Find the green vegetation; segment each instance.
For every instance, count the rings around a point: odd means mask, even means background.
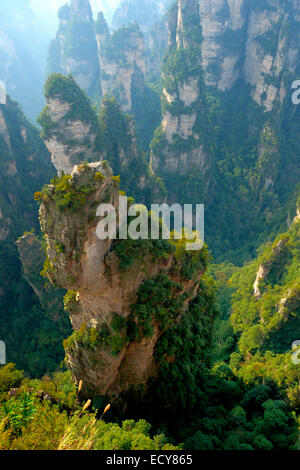
[[[42,305],[32,288],[24,278],[19,254],[15,242],[25,231],[29,232],[33,227],[38,237],[40,232],[37,214],[38,208],[33,198],[34,192],[48,182],[55,175],[55,169],[51,163],[49,154],[39,135],[38,131],[25,117],[16,103],[8,99],[7,105],[0,108],[7,126],[11,147],[9,148],[3,134],[0,135],[0,201],[1,211],[0,232],[6,234],[0,241],[0,284],[1,288],[0,303],[0,337],[7,345],[7,360],[15,363],[28,374],[34,377],[40,377],[48,371],[53,372],[64,358],[64,352],[61,341],[69,334],[71,329],[69,321],[63,309],[59,310],[57,297],[48,302],[57,306],[53,309]],[[32,281],[36,282],[42,267],[42,263],[32,255],[30,259],[32,263],[30,275]],[[16,168],[16,172],[7,171],[11,168]],[[45,282],[41,279],[39,286],[43,286]]]
[[[218,288],[220,301],[221,318],[216,325],[214,341],[215,343],[213,361],[217,363],[224,360],[240,380],[249,385],[262,388],[263,386],[276,387],[288,406],[292,407],[298,417],[300,408],[299,395],[299,365],[292,362],[292,343],[298,339],[299,323],[299,253],[299,221],[294,223],[288,232],[277,237],[274,243],[269,244],[262,248],[258,259],[247,264],[242,268],[236,268],[225,264],[215,268],[211,274],[218,279]],[[257,297],[254,296],[254,283],[260,265],[264,268],[264,276],[257,285]],[[265,397],[269,393],[266,389]]]
[[[72,185],[72,179],[71,175],[63,175],[60,177],[55,177],[51,180],[51,184],[53,188],[53,192],[52,193],[48,185],[44,187],[41,193],[36,193],[35,199],[41,201],[45,201],[49,198],[53,198],[55,202],[57,208],[61,211],[68,209],[72,212],[76,212],[87,204],[87,197],[96,190],[93,186],[83,185],[77,188]]]
[[[128,26],[123,26],[113,32],[109,40],[104,45],[103,53],[107,59],[111,61],[115,61],[119,63],[123,61],[126,65],[125,52],[126,51],[137,48],[132,39],[133,34],[138,38],[143,38],[143,35],[137,23],[133,23]]]
[[[101,145],[100,150],[102,154],[104,153],[115,174],[120,176],[121,184],[120,188],[127,193],[131,194],[137,201],[144,202],[151,201],[152,194],[159,192],[163,192],[162,184],[153,176],[148,173],[148,166],[145,156],[138,148],[135,141],[135,131],[134,122],[131,116],[123,113],[120,106],[114,98],[108,98],[103,98],[99,116],[100,130],[100,139]],[[142,190],[140,182],[142,179],[144,187]]]
[[[123,421],[120,425],[116,423],[107,423],[95,413],[86,411],[90,404],[88,401],[86,405],[79,400],[80,389],[76,390],[73,384],[69,373],[56,373],[52,377],[46,376],[41,380],[34,380],[22,379],[22,374],[10,364],[0,369],[0,378],[6,381],[0,392],[0,450],[109,450],[113,448],[117,450],[177,450],[175,446],[168,444],[168,440],[165,435],[150,433],[151,427],[145,420],[134,421],[130,420]],[[17,384],[18,388],[14,390],[14,396],[9,398],[8,391]],[[105,409],[103,415],[109,415],[109,404]]]
[[[85,93],[76,83],[74,79],[71,75],[66,76],[56,73],[49,76],[44,87],[44,92],[46,99],[60,99],[63,103],[67,103],[71,106],[64,118],[67,120],[74,120],[78,119],[83,122],[90,125],[91,132],[98,132],[98,125],[96,113],[92,107],[91,102]],[[39,116],[38,121],[42,128],[42,138],[48,139],[51,136],[53,132],[60,135],[60,130],[52,120],[49,113],[49,106],[46,106]]]
[[[67,4],[59,9],[58,14],[60,21],[59,27],[55,38],[51,42],[48,55],[48,67],[49,73],[66,73],[71,70],[72,76],[77,77],[86,74],[91,78],[86,90],[89,96],[98,102],[100,93],[99,80],[99,73],[98,50],[91,7],[87,5],[88,11],[76,11]]]
[[[98,117],[90,101],[71,76],[52,74],[45,84],[46,99],[59,99],[70,106],[65,121],[79,120],[89,125],[96,136],[94,150],[113,166],[113,181],[140,202],[151,202],[166,189],[169,200],[187,204],[206,202],[206,238],[218,264],[208,265],[211,256],[205,246],[200,252],[186,252],[184,240],[115,240],[109,253],[119,261],[120,278],[141,273],[148,261],[158,267],[155,275],[147,276],[135,293],[128,319],[118,312],[111,312],[103,323],[85,322],[72,335],[66,313],[52,307],[59,295],[39,279],[39,258],[32,255],[30,276],[25,280],[14,242],[23,232],[37,226],[37,211],[31,195],[54,175],[49,155],[34,129],[10,99],[5,107],[1,107],[10,138],[0,131],[0,319],[0,338],[6,341],[10,364],[0,368],[0,450],[73,450],[157,450],[291,450],[299,447],[300,398],[299,365],[292,361],[292,343],[300,337],[300,221],[291,222],[298,194],[300,142],[298,125],[300,108],[293,107],[288,99],[281,107],[267,113],[251,99],[251,88],[239,79],[225,94],[215,87],[206,87],[201,66],[201,48],[202,34],[197,15],[183,16],[183,31],[170,27],[171,46],[163,63],[163,85],[174,100],[162,99],[162,111],[180,117],[198,113],[192,134],[187,139],[175,134],[170,145],[161,127],[160,84],[141,86],[139,72],[132,79],[133,110],[141,152],[135,142],[134,118],[122,112],[115,98],[104,98]],[[134,341],[142,344],[157,338],[154,354],[156,373],[146,385],[129,390],[102,410],[106,397],[93,397],[85,404],[91,385],[80,382],[75,388],[70,372],[57,371],[63,356],[62,338],[68,361],[75,354],[82,354],[98,372],[102,365],[98,357],[117,356]],[[68,254],[68,242],[54,239],[51,247],[56,257],[80,264],[86,227],[95,220],[94,192],[104,183],[105,176],[98,172],[83,184],[76,185],[71,176],[62,174],[34,195],[34,200],[55,205],[58,219],[78,214],[79,220],[75,230],[77,249]],[[58,70],[64,58],[88,59],[98,64],[95,34],[110,35],[102,14],[96,22],[82,22],[72,16],[68,5],[59,10],[59,18],[68,22],[59,29],[66,39],[61,51],[57,37],[51,47],[52,60]],[[106,58],[128,67],[124,51],[136,47],[131,36],[142,37],[138,24],[132,24],[113,32],[102,50]],[[49,104],[38,117],[46,140],[54,135],[70,146],[74,145],[51,119]],[[239,50],[244,32],[228,30],[216,40],[223,45],[223,55],[234,56]],[[276,28],[258,37],[259,48],[273,56],[278,46],[280,20]],[[186,106],[180,98],[180,87],[191,79],[197,80],[199,95],[195,103]],[[77,290],[69,290],[64,297],[65,310],[71,315],[79,313],[80,299]],[[147,153],[152,136],[151,151],[160,162],[158,179],[148,171]],[[168,155],[178,159],[185,153],[175,175],[165,165]],[[221,75],[221,62],[217,59],[206,69],[217,81]],[[49,294],[49,307],[39,300],[28,282]],[[215,16],[223,23],[231,14],[226,4]],[[195,168],[193,157],[201,146],[202,167]],[[43,273],[50,275],[55,268],[47,256]],[[265,82],[277,86],[279,78],[271,72]],[[77,289],[75,274],[68,273],[67,281]],[[255,11],[265,10],[264,1],[256,0]],[[259,247],[259,256],[253,260],[253,255]]]

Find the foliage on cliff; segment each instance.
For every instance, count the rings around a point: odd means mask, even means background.
[[[60,8],[58,12],[58,17],[60,21],[58,30],[55,38],[51,42],[48,55],[48,72],[65,74],[70,73],[76,78],[81,85],[85,85],[86,92],[92,98],[98,101],[100,96],[99,74],[98,49],[95,34],[92,10],[89,2],[85,2],[81,5],[79,5],[79,10],[75,9],[73,2],[70,6],[67,4]]]
[[[241,265],[245,261],[249,260],[259,245],[287,228],[286,215],[291,209],[291,199],[299,181],[299,166],[297,162],[299,139],[296,128],[299,116],[299,107],[292,104],[289,89],[299,70],[299,63],[295,60],[295,70],[288,71],[288,64],[281,73],[271,69],[269,73],[259,75],[265,89],[260,106],[254,93],[243,65],[246,54],[250,63],[248,72],[254,81],[257,63],[251,61],[255,55],[264,57],[264,64],[271,58],[275,62],[279,49],[283,47],[282,57],[288,57],[288,48],[293,47],[296,40],[293,34],[294,6],[281,3],[276,6],[268,2],[263,8],[258,2],[247,2],[238,14],[231,11],[225,1],[222,8],[221,2],[214,12],[199,8],[198,2],[192,1],[175,5],[169,13],[169,49],[163,63],[165,91],[162,95],[163,127],[156,132],[151,147],[157,173],[163,178],[171,201],[206,203],[206,238],[217,261],[229,260]],[[232,84],[220,84],[221,77],[225,78],[226,61],[222,55],[238,62],[229,69],[233,75]],[[241,20],[241,29],[222,28],[226,21]],[[252,18],[256,15],[259,26],[256,31],[257,36],[251,44]],[[208,34],[210,24],[220,25],[220,31],[211,37]],[[270,26],[266,24],[262,16],[262,10],[271,12]],[[272,110],[266,110],[263,102],[274,98]],[[211,41],[215,46],[215,56],[208,55],[208,46]],[[266,28],[265,34],[259,34],[259,28]],[[199,155],[194,161],[193,152]],[[195,100],[190,104],[190,95]],[[283,8],[285,15],[279,15]],[[191,192],[191,184],[196,188]]]
[[[287,395],[287,399],[295,411],[299,414],[300,405],[299,396],[299,363],[291,361],[293,353],[297,359],[297,351],[292,349],[292,344],[299,339],[299,319],[299,220],[294,222],[288,232],[278,236],[275,242],[264,246],[258,259],[247,264],[242,268],[235,268],[224,265],[215,270],[214,276],[218,275],[219,296],[224,299],[222,320],[218,323],[215,336],[214,361],[226,361],[238,377],[246,383],[258,386],[276,383],[280,390]]]
[[[17,362],[18,366],[34,376],[39,376],[49,370],[54,371],[63,358],[62,339],[68,331],[68,324],[65,315],[59,316],[59,324],[57,318],[42,307],[38,298],[23,276],[22,267],[15,241],[25,232],[34,228],[39,231],[36,204],[33,199],[33,194],[55,174],[55,170],[51,163],[49,154],[38,134],[38,130],[28,122],[16,103],[8,99],[7,106],[1,105],[0,110],[4,124],[0,134],[0,202],[1,208],[0,235],[0,339],[6,342],[8,360]],[[38,276],[42,266],[42,261],[34,275]]]
[[[82,89],[76,84],[74,79],[71,75],[65,76],[57,73],[49,75],[44,87],[44,93],[47,100],[56,99],[62,102],[70,105],[70,109],[64,118],[67,120],[72,120],[76,121],[78,119],[84,123],[90,125],[90,133],[97,131],[97,118],[95,110],[92,107],[91,102]],[[60,130],[55,122],[52,121],[48,111],[49,109],[47,105],[43,110],[38,118],[38,122],[42,128],[42,138],[48,139],[53,131],[59,134]]]

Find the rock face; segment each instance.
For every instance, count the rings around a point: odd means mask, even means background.
[[[69,310],[74,333],[65,343],[67,363],[77,381],[83,380],[85,390],[96,395],[108,395],[113,398],[136,387],[146,387],[149,379],[155,377],[158,372],[158,364],[154,353],[157,342],[165,330],[158,320],[151,318],[151,334],[142,334],[142,327],[134,313],[133,305],[137,301],[138,293],[146,281],[160,276],[167,277],[169,283],[174,282],[174,299],[184,298],[185,310],[197,293],[201,277],[205,269],[205,262],[195,276],[188,280],[183,280],[180,275],[181,261],[177,259],[173,248],[154,260],[152,250],[143,248],[143,244],[137,244],[131,262],[127,259],[125,266],[120,264],[122,248],[127,241],[100,240],[97,236],[97,224],[100,219],[91,217],[101,202],[110,203],[118,213],[119,207],[118,186],[110,168],[104,163],[99,163],[77,166],[68,180],[69,188],[64,191],[86,194],[84,202],[76,209],[70,205],[59,211],[57,198],[63,196],[59,191],[59,182],[44,192],[40,209],[40,220],[42,229],[46,237],[48,258],[48,274],[51,280],[69,291],[65,299],[65,306]],[[129,324],[140,332],[137,336],[130,336],[128,327]],[[175,323],[181,320],[179,316],[172,319]],[[158,281],[152,285],[159,286]],[[160,305],[163,309],[162,297]]]
[[[1,182],[0,197],[0,243],[9,240],[14,240],[26,229],[36,227],[36,212],[33,201],[33,192],[47,181],[55,172],[55,168],[51,165],[50,156],[47,150],[39,136],[37,130],[32,127],[18,108],[18,105],[7,96],[6,99],[6,105],[0,105],[0,145],[1,149],[0,164],[0,178]]]
[[[197,0],[187,1],[182,0],[171,9],[169,23],[169,57],[165,62],[163,72],[165,83],[165,87],[163,91],[163,118],[161,129],[166,141],[158,148],[153,148],[151,159],[152,169],[162,174],[184,174],[193,169],[198,169],[204,173],[209,169],[211,165],[209,153],[204,147],[201,137],[196,127],[196,122],[202,106],[202,100],[200,90],[200,80],[199,76],[201,64],[201,55],[199,47],[201,32],[199,13],[199,6]],[[186,34],[189,29],[190,33]]]
[[[258,299],[262,296],[261,291],[260,284],[267,280],[268,276],[273,268],[280,262],[280,258],[284,255],[286,243],[286,240],[280,240],[273,248],[271,254],[268,259],[261,264],[258,271],[253,288],[255,297]]]
[[[51,42],[49,53],[49,68],[52,73],[72,74],[79,86],[85,89],[89,96],[96,98],[100,94],[99,85],[99,66],[97,58],[97,46],[94,29],[94,23],[92,11],[89,0],[71,0],[70,5],[66,4],[58,11],[59,22],[59,26],[56,38]]]
[[[52,155],[52,161],[58,172],[71,173],[73,169],[74,165],[87,161],[95,161],[99,156],[98,144],[99,136],[98,120],[95,111],[92,109],[91,104],[83,92],[77,85],[71,76],[65,77],[55,74],[50,76],[46,85],[46,95],[47,105],[38,119],[43,128],[43,136],[47,147]]]
[[[44,259],[45,258],[41,241],[38,238],[34,233],[27,233],[19,238],[16,244],[19,252],[24,274],[23,275],[34,291],[39,300],[42,307],[54,320],[59,321],[59,320],[63,314],[63,304],[62,299],[64,291],[50,285],[51,284],[45,285],[45,280],[40,274],[43,269]]]
[[[134,89],[138,94],[143,94],[145,86],[146,64],[145,42],[143,34],[137,25],[124,26],[111,34],[104,18],[103,13],[99,13],[97,21],[94,22],[89,0],[73,0],[60,9],[58,13],[60,23],[56,38],[52,41],[49,52],[49,68],[51,73],[71,74],[79,86],[84,89],[91,98],[98,101],[101,95],[115,96],[125,112],[132,112],[134,107],[132,94]]]
[[[130,112],[133,110],[133,100],[132,93],[133,89],[139,89],[141,95],[145,87],[146,63],[145,44],[144,37],[137,24],[121,28],[110,35],[104,19],[100,13],[96,27],[96,32],[99,54],[101,77],[101,87],[103,95],[114,96],[122,106],[123,111]]]
[[[169,20],[169,60],[177,60],[177,65],[184,64],[185,74],[178,75],[169,65],[164,71],[166,86],[163,93],[165,106],[162,129],[170,146],[177,137],[186,141],[197,138],[197,121],[201,108],[204,113],[206,108],[201,101],[202,94],[200,90],[202,78],[203,85],[228,93],[240,80],[252,87],[251,97],[265,112],[271,111],[282,104],[288,93],[286,77],[295,72],[299,64],[298,31],[296,27],[300,20],[300,7],[293,0],[284,4],[278,0],[269,0],[262,5],[259,1],[237,0],[210,0],[203,2],[179,0],[177,6],[172,9]],[[152,160],[154,169],[160,168],[159,158],[154,154]],[[178,171],[177,166],[173,163],[165,170]],[[199,48],[199,54],[193,56],[192,47]],[[185,61],[185,56],[189,56],[192,67]],[[182,160],[182,155],[177,155],[178,161]],[[201,158],[198,167],[202,167]],[[166,149],[164,154],[170,153]],[[204,71],[201,75],[200,68]]]
[[[300,21],[299,5],[292,1],[283,3],[278,0],[270,0],[263,3],[255,1],[241,0],[211,0],[199,3],[199,13],[203,37],[201,48],[202,62],[206,84],[218,87],[219,90],[224,91],[231,88],[240,77],[253,87],[252,97],[257,104],[264,107],[266,111],[272,111],[276,102],[282,103],[285,96],[284,75],[295,71],[298,51],[297,44],[297,34],[293,27]]]
[[[231,232],[230,221],[235,212],[235,227],[240,226],[239,239],[248,239],[251,233],[253,243],[257,247],[257,228],[268,224],[276,234],[274,207],[279,211],[298,182],[300,175],[296,163],[299,141],[295,124],[299,115],[300,107],[292,104],[292,82],[297,80],[300,72],[299,37],[300,12],[299,4],[293,1],[283,2],[272,0],[264,2],[256,0],[178,0],[170,10],[168,25],[169,48],[163,63],[162,121],[154,136],[151,146],[151,164],[153,172],[164,179],[171,202],[194,203],[204,202],[207,210],[206,232],[210,245],[216,246],[215,229],[216,218],[228,227],[225,237]],[[256,212],[247,229],[241,213]],[[236,237],[230,237],[230,245],[235,246],[240,243]],[[223,204],[225,193],[230,195],[231,203]],[[282,221],[287,211],[281,210]]]
[[[71,174],[75,165],[100,160],[107,160],[112,167],[115,173],[121,176],[122,190],[130,191],[130,195],[136,197],[141,202],[145,202],[145,195],[151,190],[160,193],[161,182],[156,184],[154,179],[148,172],[148,166],[143,156],[138,149],[134,121],[131,116],[123,113],[120,106],[115,99],[103,98],[99,116],[98,117],[89,100],[71,76],[65,77],[59,74],[54,74],[49,77],[45,87],[47,104],[38,119],[42,129],[42,133],[45,143],[52,155],[52,161],[59,174]]]

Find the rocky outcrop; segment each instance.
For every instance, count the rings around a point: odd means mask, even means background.
[[[89,0],[71,0],[69,4],[64,5],[58,12],[59,22],[59,26],[56,38],[51,42],[49,53],[49,68],[51,73],[61,73],[66,75],[71,74],[79,85],[93,98],[98,98],[100,93],[99,86],[99,66],[97,58],[97,46],[94,29],[94,23],[92,11]]]
[[[204,116],[209,114],[211,103],[205,103],[205,88],[208,93],[231,92],[238,83],[250,85],[251,98],[265,112],[275,110],[279,111],[289,92],[287,78],[290,74],[295,72],[299,64],[298,29],[300,18],[299,5],[292,0],[283,4],[278,0],[269,0],[263,4],[247,0],[210,0],[203,2],[179,0],[169,13],[169,50],[163,73],[165,84],[162,98],[164,103],[162,127],[169,149],[165,147],[160,155],[152,154],[152,164],[154,169],[160,169],[161,173],[177,170],[178,165],[164,166],[164,161],[182,160],[181,152],[176,152],[172,145],[181,141],[190,151],[194,147],[206,147],[210,144],[206,136],[200,137],[204,127],[209,128],[211,123]],[[276,168],[272,170],[268,168],[269,175],[264,174],[264,184],[268,187],[272,186],[275,180]],[[203,166],[203,152],[197,166],[200,170]],[[187,158],[187,165],[183,171],[188,172],[194,161],[189,166]],[[210,158],[208,152],[205,158],[208,167]],[[169,157],[170,152],[174,157]]]
[[[71,173],[73,169],[74,165],[86,161],[91,162],[99,159],[99,151],[97,146],[99,145],[99,132],[97,116],[89,101],[83,92],[77,85],[71,76],[67,77],[55,74],[50,76],[46,85],[46,96],[47,104],[39,118],[39,121],[43,128],[42,136],[48,149],[52,156],[52,161],[58,172]]]
[[[211,165],[209,154],[204,146],[196,124],[203,102],[200,89],[201,83],[199,74],[201,65],[201,55],[199,45],[201,30],[199,18],[199,6],[197,0],[189,1],[182,0],[171,9],[169,23],[169,57],[165,63],[163,71],[165,86],[163,93],[163,119],[161,129],[163,140],[160,145],[152,147],[151,163],[152,169],[160,174],[185,174],[193,169],[200,170],[204,175]],[[191,28],[190,34],[186,33]],[[175,68],[172,63],[176,64]]]
[[[220,91],[230,90],[239,78],[253,86],[252,97],[257,104],[264,107],[265,111],[272,111],[276,102],[282,103],[286,95],[284,79],[285,74],[295,71],[298,51],[297,44],[297,34],[292,34],[293,25],[300,21],[300,13],[299,6],[293,1],[283,3],[278,0],[265,1],[263,5],[258,2],[245,0],[211,0],[199,3],[199,14],[202,30],[202,41],[201,46],[202,64],[206,84],[217,87]]]
[[[99,19],[96,25],[97,37],[101,75],[101,87],[103,96],[115,96],[118,101],[122,106],[123,111],[128,112],[132,112],[133,108],[133,98],[132,94],[133,88],[138,88],[141,95],[145,87],[146,64],[145,43],[143,35],[138,26],[134,24],[130,26],[121,28],[115,31],[111,35],[103,25],[103,18]]]
[[[261,296],[261,284],[268,279],[268,276],[273,268],[277,268],[278,274],[276,275],[280,275],[280,268],[279,270],[278,265],[281,259],[284,255],[286,251],[286,246],[287,240],[283,239],[277,242],[272,248],[272,250],[270,254],[264,262],[260,265],[253,287],[254,295],[258,300]]]
[[[95,215],[97,207],[102,203],[110,203],[118,213],[119,208],[118,185],[106,163],[99,163],[76,166],[64,189],[78,195],[86,193],[85,199],[76,210],[70,205],[59,211],[58,198],[64,197],[64,193],[59,192],[60,182],[44,191],[40,211],[40,222],[47,241],[48,273],[50,279],[69,291],[65,299],[66,307],[69,311],[74,333],[65,343],[67,364],[77,381],[84,380],[84,389],[95,395],[108,395],[113,398],[133,388],[146,387],[149,379],[155,377],[158,372],[158,365],[154,353],[156,344],[166,328],[154,316],[147,320],[147,316],[142,320],[134,315],[134,305],[145,282],[163,274],[170,283],[174,282],[173,293],[174,298],[184,298],[182,314],[197,293],[205,264],[188,280],[184,280],[180,274],[181,261],[172,249],[157,257],[153,257],[154,244],[151,250],[138,243],[125,265],[120,263],[120,256],[126,246],[127,240],[102,240],[97,237],[97,224],[99,220]],[[149,320],[151,333],[143,334],[143,325]],[[140,334],[132,336],[129,332],[129,324],[134,329]],[[173,319],[173,323],[180,321],[180,312]],[[151,284],[158,289],[159,280]],[[160,311],[164,307],[161,298]],[[165,317],[163,324],[169,323]],[[166,311],[167,316],[172,314]]]
[[[295,312],[300,309],[300,287],[298,282],[297,284],[292,287],[294,288],[289,289],[286,293],[280,300],[276,306],[280,315],[287,318],[288,317]]]
[[[0,243],[11,239],[15,240],[25,229],[29,229],[36,225],[36,212],[32,202],[33,192],[49,179],[54,174],[55,170],[50,161],[50,156],[46,148],[38,135],[37,130],[32,127],[18,108],[18,105],[7,96],[5,105],[0,104],[0,144],[1,148],[0,163]]]
[[[23,269],[23,275],[34,291],[39,300],[42,307],[54,320],[58,321],[62,315],[63,309],[63,305],[62,298],[64,294],[64,290],[52,286],[48,283],[45,283],[45,279],[41,275],[45,258],[45,256],[42,244],[38,237],[32,232],[31,233],[27,233],[20,237],[16,243],[19,253]]]
[[[130,191],[130,195],[138,198],[140,202],[145,201],[143,191],[152,185],[154,190],[159,189],[154,180],[148,173],[148,164],[138,149],[134,119],[129,115],[123,113],[120,106],[115,99],[103,98],[99,116],[98,117],[89,100],[71,76],[65,77],[59,74],[54,74],[49,77],[45,87],[47,104],[38,119],[42,127],[42,136],[52,156],[52,161],[59,174],[71,174],[75,165],[101,160],[107,160],[112,167],[116,175],[120,175],[123,190]]]

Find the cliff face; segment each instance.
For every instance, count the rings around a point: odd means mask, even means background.
[[[35,293],[40,302],[41,306],[55,322],[61,321],[65,315],[63,311],[63,302],[62,300],[64,293],[63,289],[56,288],[45,282],[45,278],[40,275],[44,264],[45,256],[42,244],[38,237],[33,233],[27,233],[20,237],[16,243],[19,253],[23,269],[23,273],[24,277]]]
[[[94,29],[94,23],[91,6],[89,0],[71,0],[70,5],[67,4],[60,9],[58,13],[59,21],[59,26],[56,38],[51,42],[49,53],[49,71],[53,73],[72,74],[79,86],[85,89],[89,96],[96,98],[99,97],[100,92],[99,85],[99,67],[97,57],[97,46]]]
[[[284,99],[289,93],[288,87],[292,85],[286,81],[287,77],[291,76],[299,65],[299,36],[300,8],[298,3],[294,1],[283,3],[275,0],[267,2],[266,8],[258,7],[253,9],[249,14],[246,47],[246,54],[243,71],[246,82],[254,87],[252,96],[256,103],[264,107],[266,111],[272,111],[277,102],[280,106]]]
[[[96,26],[99,55],[101,74],[101,86],[103,95],[115,96],[125,112],[132,112],[133,108],[133,99],[132,95],[133,89],[139,89],[141,95],[145,87],[146,61],[145,48],[145,43],[143,35],[137,25],[133,25],[121,28],[110,35],[108,29],[104,33],[104,26],[102,26],[103,18],[98,18],[98,23]]]
[[[204,254],[198,254],[198,270],[189,278],[180,273],[185,261],[185,255],[180,259],[175,246],[167,242],[162,250],[156,251],[158,247],[151,242],[136,241],[132,251],[131,242],[127,240],[120,241],[101,240],[97,237],[96,230],[99,219],[92,216],[101,202],[111,203],[118,212],[118,184],[106,163],[76,166],[62,193],[60,181],[43,192],[40,213],[41,227],[46,236],[48,259],[48,274],[51,280],[69,290],[65,300],[65,307],[69,311],[74,333],[65,343],[67,363],[77,381],[83,380],[86,390],[96,395],[106,395],[116,397],[132,388],[146,387],[149,379],[157,376],[160,367],[154,353],[159,339],[169,326],[177,323],[188,308],[189,302],[196,297],[206,263]],[[67,192],[86,195],[74,211],[74,197],[70,199],[70,204],[59,210],[59,199],[65,197]],[[155,313],[155,298],[159,294],[159,312]],[[152,292],[152,302],[145,299]],[[175,301],[178,311],[173,311]],[[164,288],[168,294],[164,299]],[[142,313],[142,304],[146,310]]]
[[[299,329],[300,315],[299,253],[300,222],[296,217],[288,231],[278,236],[274,242],[266,245],[258,260],[251,263],[241,269],[238,282],[239,289],[235,296],[233,304],[232,324],[235,331],[242,333],[239,343],[241,353],[250,360],[254,351],[272,351],[273,355],[289,352],[292,344],[296,340]],[[251,287],[251,278],[256,280]]]
[[[201,46],[202,64],[206,84],[217,87],[221,91],[230,90],[240,77],[253,87],[252,96],[257,104],[264,107],[267,112],[272,110],[276,102],[282,103],[286,94],[284,77],[295,70],[297,63],[298,49],[297,45],[298,39],[297,24],[300,18],[299,5],[293,1],[283,3],[279,0],[271,0],[266,2],[242,0],[210,0],[206,2],[199,2],[199,19],[201,24],[203,37]]]
[[[202,77],[206,86],[212,87],[222,92],[229,92],[239,79],[252,86],[251,97],[265,111],[272,111],[276,104],[281,105],[289,92],[287,88],[290,84],[285,80],[299,68],[298,26],[300,19],[300,6],[293,1],[284,4],[278,0],[272,0],[265,2],[242,0],[210,0],[203,2],[180,0],[172,10],[169,20],[169,63],[164,72],[166,83],[164,98],[167,104],[162,125],[169,144],[173,142],[173,135],[177,135],[185,139],[196,134],[195,127],[201,94],[199,88]],[[170,60],[176,60],[179,66],[183,55],[189,55],[191,60],[195,59],[194,70],[188,70],[188,64],[185,64],[185,76],[176,76],[176,70],[172,70]],[[198,57],[193,57],[191,47],[200,48]],[[171,112],[168,108],[177,103],[177,111]],[[173,81],[173,91],[168,84]]]
[[[300,109],[291,103],[292,84],[298,77],[300,68],[299,43],[299,6],[296,2],[233,0],[190,1],[180,0],[170,9],[169,22],[169,49],[163,64],[164,89],[162,94],[163,116],[161,127],[157,130],[151,145],[151,164],[154,171],[165,180],[171,201],[188,202],[205,202],[208,213],[206,232],[211,244],[215,242],[212,226],[217,217],[228,227],[227,234],[231,231],[229,225],[230,214],[235,213],[235,226],[241,225],[241,206],[244,212],[253,211],[253,225],[241,230],[239,238],[247,238],[246,232],[254,234],[257,229],[266,223],[271,225],[275,234],[274,206],[279,211],[295,187],[300,176],[296,161],[299,142],[295,125]],[[225,191],[231,200],[223,208],[220,194]],[[239,241],[233,238],[229,242],[235,246]],[[286,207],[281,212],[282,221],[286,213]]]
[[[71,76],[67,77],[55,74],[50,76],[45,86],[45,93],[47,104],[43,111],[39,117],[39,121],[43,128],[43,136],[45,143],[52,155],[52,161],[58,172],[71,173],[74,165],[86,161],[93,161],[97,160],[99,133],[97,117],[95,111],[92,109],[91,104],[83,92],[77,85]]]
[[[6,105],[0,105],[0,146],[1,150],[0,163],[1,170],[0,175],[0,241],[2,242],[15,238],[26,229],[36,226],[36,212],[33,200],[33,193],[54,174],[55,170],[50,161],[50,156],[42,141],[39,137],[38,132],[26,119],[20,110],[17,104],[8,97]]]
[[[199,17],[199,6],[197,0],[191,1],[180,1],[171,9],[169,21],[169,53],[164,61],[163,72],[165,87],[163,91],[163,118],[161,126],[161,132],[165,139],[165,144],[161,139],[161,144],[153,147],[151,163],[153,170],[160,173],[185,174],[193,168],[204,173],[211,167],[209,152],[204,148],[204,142],[196,126],[196,122],[203,109],[203,99],[200,92],[201,80],[200,72],[201,68],[201,55],[199,46],[201,42],[201,27]]]
[[[6,105],[0,105],[0,319],[0,336],[6,343],[8,361],[15,363],[33,377],[41,376],[49,370],[56,370],[58,364],[63,358],[62,340],[69,334],[70,327],[61,305],[52,289],[44,288],[45,281],[39,275],[43,265],[44,254],[40,249],[40,242],[36,243],[32,233],[21,239],[16,247],[16,241],[26,230],[39,229],[37,204],[34,200],[34,193],[57,173],[51,162],[51,157],[38,132],[27,120],[16,103],[7,96]],[[22,252],[23,271],[17,246]]]

